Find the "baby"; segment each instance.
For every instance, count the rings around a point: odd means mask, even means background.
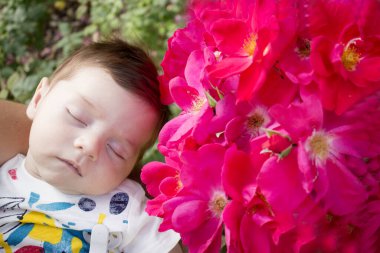
[[[127,178],[147,148],[153,144],[159,130],[168,118],[168,110],[160,102],[156,68],[147,55],[140,49],[120,40],[95,43],[82,48],[66,60],[53,74],[50,78],[43,78],[39,84],[32,99],[27,108],[27,115],[32,121],[29,142],[29,147],[26,157],[20,154],[5,163],[0,170],[0,248],[5,252],[112,252],[140,253],[145,252],[169,252],[178,242],[179,236],[172,231],[161,233],[157,231],[161,220],[145,214],[145,192],[139,184]]]

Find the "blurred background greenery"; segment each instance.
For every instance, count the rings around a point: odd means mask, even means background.
[[[29,100],[40,78],[51,74],[57,65],[74,50],[85,44],[115,35],[140,45],[148,51],[158,66],[166,50],[166,42],[176,28],[183,26],[183,14],[186,1],[180,0],[44,0],[0,0],[0,99],[8,99],[24,103]]]
[[[59,63],[72,52],[84,44],[110,37],[115,35],[141,46],[150,54],[158,68],[166,49],[167,40],[176,29],[184,26],[184,11],[186,1],[182,0],[43,0],[0,0],[0,98],[24,103],[28,102],[41,78],[50,75]],[[146,153],[143,163],[152,160],[163,160],[154,147]],[[174,114],[178,113],[175,107]]]

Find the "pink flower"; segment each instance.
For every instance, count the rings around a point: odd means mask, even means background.
[[[178,29],[174,34],[168,41],[168,49],[161,64],[164,74],[160,76],[160,90],[162,98],[161,98],[163,103],[168,104],[172,103],[173,99],[170,94],[169,83],[173,78],[178,77],[184,78],[185,74],[184,71],[187,64],[188,59],[191,53],[196,50],[202,50],[209,42],[212,46],[212,41],[205,41],[204,34],[204,28],[202,23],[195,19],[188,23],[187,27],[182,29]]]
[[[301,37],[301,34],[300,37],[296,38],[293,45],[284,53],[283,57],[279,59],[278,68],[282,70],[287,77],[294,83],[305,85],[311,83],[314,77],[314,71],[311,66],[310,59],[311,46],[310,41],[307,37]]]
[[[152,162],[143,167],[142,178],[152,199],[148,201],[146,211],[163,219],[159,231],[173,229],[179,233],[190,252],[220,252],[223,234],[228,253],[252,252],[275,253],[344,252],[342,253],[378,252],[380,224],[379,212],[380,188],[380,29],[380,2],[376,0],[317,1],[297,0],[230,0],[210,1],[190,0],[187,26],[176,31],[168,43],[168,50],[162,63],[163,74],[160,78],[163,103],[175,103],[183,112],[166,124],[159,135],[158,149],[165,156],[165,163]]]
[[[203,125],[210,121],[213,115],[212,112],[212,108],[208,107],[206,104],[200,111],[190,112],[184,112],[179,115],[164,125],[159,135],[158,142],[158,149],[163,155],[175,160],[182,151],[184,146],[188,139],[192,140],[194,148],[203,144],[193,137],[200,135],[200,141],[203,139],[202,126]]]
[[[264,139],[257,139],[252,142],[251,152],[247,153],[236,149],[236,147],[232,147],[227,151],[223,171],[223,184],[227,194],[231,197],[232,201],[227,205],[223,215],[226,228],[226,240],[229,252],[274,252],[285,247],[288,247],[295,242],[287,242],[281,239],[285,234],[294,229],[297,223],[295,217],[297,213],[302,213],[299,209],[307,197],[306,193],[303,189],[300,180],[301,174],[297,169],[296,152],[286,158],[278,161],[276,156],[271,157],[266,154],[258,154]]]
[[[225,137],[228,144],[230,145],[234,143],[242,150],[248,150],[250,145],[250,141],[256,138],[265,134],[265,129],[272,127],[273,123],[271,118],[268,113],[266,107],[259,104],[255,104],[245,101],[241,101],[236,104],[235,113],[234,117],[227,123],[225,130]]]
[[[267,141],[264,142],[262,146],[263,150],[263,151],[268,152],[272,154],[283,154],[283,156],[288,155],[282,152],[286,152],[293,147],[293,144],[290,139],[286,137],[288,136],[284,136],[278,133],[274,133],[269,136]]]
[[[159,151],[164,155],[174,159],[184,150],[190,149],[195,150],[204,144],[211,143],[223,143],[223,134],[225,125],[234,114],[234,105],[230,102],[232,97],[228,95],[215,103],[214,108],[211,108],[208,103],[206,97],[202,106],[199,111],[196,110],[184,111],[178,116],[167,123],[160,132],[158,146]],[[232,113],[223,112],[222,114],[219,109],[226,103],[232,105],[229,111]],[[188,94],[185,91],[184,94]]]
[[[259,197],[255,197],[257,187],[256,178],[259,172],[261,166],[260,162],[255,163],[255,159],[251,159],[250,155],[242,151],[237,150],[236,147],[232,147],[226,152],[225,163],[223,169],[223,184],[227,194],[233,199],[226,207],[223,216],[226,228],[226,241],[228,248],[228,252],[269,252],[270,242],[268,231],[262,227],[273,219],[273,214],[269,207]]]
[[[311,12],[313,30],[316,37],[313,38],[311,45],[311,62],[316,74],[319,91],[324,109],[333,110],[338,114],[341,114],[362,98],[369,95],[380,88],[380,51],[377,49],[380,44],[380,29],[374,27],[374,24],[380,22],[380,17],[379,13],[380,5],[377,1],[367,0],[360,4],[355,0],[343,2],[339,1],[322,1],[315,5]],[[332,23],[336,24],[333,26],[329,25]]]
[[[286,48],[288,42],[294,35],[294,22],[292,4],[286,1],[278,5],[273,1],[257,1],[244,11],[248,14],[231,18],[222,18],[214,22],[210,32],[215,39],[218,49],[221,53],[221,61],[207,68],[211,77],[222,79],[235,74],[241,74],[238,92],[238,98],[248,100],[261,89],[274,91],[283,88],[284,85],[276,85],[276,83],[268,82],[264,84],[270,71],[284,48]],[[286,87],[292,91],[294,88],[291,83],[285,83]],[[264,99],[265,95],[260,97]]]
[[[221,175],[221,171],[225,149],[220,144],[209,144],[203,146],[196,151],[184,151],[182,155],[183,164],[180,169],[180,177],[184,188],[173,198],[165,202],[163,206],[164,213],[163,217],[164,221],[159,229],[164,230],[171,228],[180,233],[184,244],[188,246],[190,252],[219,252],[221,244],[222,222],[221,218],[224,208],[228,201],[222,186]]]
[[[206,90],[200,85],[195,85],[191,86],[187,80],[181,77],[175,77],[170,82],[170,88],[171,96],[184,111],[178,116],[170,121],[164,126],[159,135],[159,139],[158,148],[162,154],[169,157],[170,150],[176,150],[182,141],[192,134],[196,133],[198,128],[198,125],[209,120],[213,115],[211,107],[206,96]],[[200,58],[199,61],[195,65],[204,63]],[[191,84],[193,79],[189,76],[188,78]],[[197,51],[194,51],[194,56]],[[198,131],[200,134],[203,133]]]
[[[316,97],[309,97],[304,99],[303,103],[293,103],[289,108],[279,105],[271,108],[270,113],[284,128],[290,135],[293,141],[297,142],[298,158],[298,166],[303,176],[303,188],[317,201],[325,205],[326,209],[337,215],[341,215],[356,212],[368,197],[364,186],[353,173],[349,170],[349,166],[345,164],[344,156],[364,157],[363,155],[369,152],[366,148],[360,151],[357,147],[364,147],[361,144],[366,142],[360,136],[354,135],[357,130],[355,125],[351,125],[337,126],[331,129],[323,129],[323,113],[321,105],[319,101]]]
[[[199,146],[207,142],[219,127],[218,126],[225,123],[220,122],[216,124],[209,124],[214,115],[213,109],[223,97],[233,91],[233,86],[238,80],[232,77],[220,82],[218,87],[210,86],[211,81],[205,76],[204,68],[214,57],[206,48],[204,51],[198,50],[192,51],[188,57],[184,72],[184,77],[175,77],[170,80],[169,85],[169,90],[172,98],[183,111],[179,116],[166,124],[160,133],[158,148],[163,155],[169,156],[170,150],[175,150],[186,142],[186,138],[191,138]]]
[[[288,47],[281,56],[278,63],[278,68],[294,83],[305,85],[309,84],[313,80],[314,76],[314,71],[310,63],[311,43],[312,38],[310,32],[310,23],[309,19],[310,15],[310,4],[306,1],[298,1],[298,7],[296,11],[297,22],[296,24],[297,28],[296,35],[291,40]]]
[[[288,232],[295,229],[298,224],[303,223],[304,215],[309,215],[306,206],[307,202],[310,207],[315,205],[310,201],[310,197],[304,189],[302,184],[303,176],[299,169],[297,160],[298,156],[295,146],[291,141],[289,137],[284,134],[274,132],[261,146],[266,148],[259,153],[263,153],[265,149],[270,156],[263,164],[257,177],[257,184],[261,192],[274,214],[275,225],[272,226],[272,239],[277,245]]]
[[[178,164],[173,161],[170,161],[170,159],[166,159],[166,163],[156,162],[154,161],[147,164],[143,167],[141,174],[141,178],[142,182],[146,185],[146,188],[149,194],[155,198],[151,200],[148,200],[146,210],[149,215],[153,215],[157,216],[162,217],[163,213],[162,204],[166,201],[177,195],[177,194],[182,188],[182,183],[179,178],[179,171]]]

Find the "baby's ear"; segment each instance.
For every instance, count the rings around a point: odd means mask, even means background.
[[[26,112],[27,116],[31,119],[33,119],[40,103],[46,95],[48,92],[50,88],[50,84],[48,79],[47,77],[43,77],[38,85],[34,94],[27,108]]]

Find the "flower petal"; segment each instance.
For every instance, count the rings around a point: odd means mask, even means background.
[[[280,212],[291,213],[303,202],[307,195],[303,188],[301,183],[302,181],[301,175],[298,169],[297,162],[297,153],[293,150],[287,157],[277,161],[277,157],[272,157],[265,162],[258,176],[258,184],[263,194],[275,212],[278,211]]]
[[[227,150],[225,160],[222,173],[223,186],[228,196],[242,203],[246,203],[250,201],[253,197],[256,191],[256,178],[258,171],[254,169],[255,167],[251,158],[249,154],[245,152],[239,150],[234,146]]]
[[[182,233],[188,232],[200,226],[204,222],[208,219],[209,215],[208,208],[208,203],[204,201],[200,200],[189,200],[177,206],[174,211],[172,217],[173,227],[177,232]]]
[[[178,171],[174,168],[164,163],[154,161],[147,164],[142,168],[141,176],[142,182],[146,185],[148,193],[155,197],[156,196],[160,194],[159,187],[159,185],[163,179],[169,177],[173,177],[178,174]]]

